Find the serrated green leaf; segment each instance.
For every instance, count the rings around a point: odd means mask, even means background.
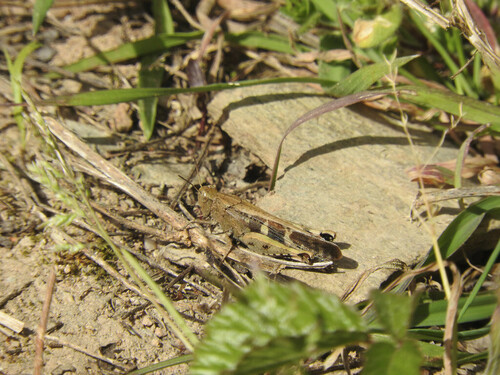
[[[368,328],[357,312],[342,304],[336,296],[328,295],[296,283],[281,285],[260,278],[245,290],[236,302],[225,306],[207,325],[206,336],[202,343],[195,350],[195,357],[190,374],[254,374],[272,370],[284,365],[292,365],[302,359],[318,355],[334,347],[364,341],[368,338]]]
[[[411,375],[420,375],[420,366],[422,362],[422,356],[420,352],[417,344],[415,341],[405,340],[401,346],[397,348],[392,357],[391,363],[389,368],[388,375],[396,375],[400,374]]]
[[[377,313],[377,319],[385,330],[397,339],[402,339],[406,334],[414,307],[413,301],[410,297],[403,295],[387,293],[383,293],[378,290],[374,290],[371,296]]]
[[[398,345],[388,342],[378,342],[371,345],[366,354],[366,360],[362,375],[398,375],[402,374],[409,375],[416,375],[420,374],[420,365],[422,361],[422,356],[416,343],[412,341],[407,340]]]
[[[366,359],[363,371],[364,375],[372,375],[386,374],[388,370],[390,359],[391,354],[395,349],[395,344],[390,342],[377,342],[370,346],[366,353]]]

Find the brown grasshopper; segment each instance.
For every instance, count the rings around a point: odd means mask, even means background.
[[[310,264],[315,260],[328,261],[338,260],[343,257],[340,248],[334,243],[335,233],[328,231],[315,231],[294,223],[276,217],[236,196],[218,192],[214,187],[202,187],[199,192],[198,202],[204,217],[210,217],[219,223],[223,230],[232,232],[233,236],[247,246],[249,250],[263,255],[301,261]]]

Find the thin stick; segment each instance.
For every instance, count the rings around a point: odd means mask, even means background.
[[[43,361],[44,338],[46,331],[47,325],[50,308],[56,277],[55,269],[52,267],[51,273],[48,280],[47,285],[46,295],[42,310],[42,313],[36,336],[35,343],[34,375],[42,375]]]
[[[207,138],[203,147],[202,151],[200,155],[191,169],[190,173],[186,179],[182,178],[186,181],[185,182],[179,191],[174,198],[170,206],[172,208],[176,206],[179,199],[184,194],[195,175],[200,168],[200,166],[206,156],[209,147],[213,138],[215,131],[216,126],[214,125],[207,134]]]
[[[76,345],[75,345],[63,340],[56,337],[55,336],[45,335],[45,339],[55,342],[60,345],[62,345],[70,348],[89,356],[96,359],[107,363],[120,369],[124,370],[128,370],[128,369],[114,361],[106,357],[91,353],[85,349]]]

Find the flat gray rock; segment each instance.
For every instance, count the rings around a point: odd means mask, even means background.
[[[417,184],[409,181],[405,170],[420,161],[428,162],[440,140],[424,127],[411,124],[409,128],[415,147],[411,148],[402,127],[383,120],[379,113],[360,105],[354,110],[344,108],[321,116],[302,125],[291,133],[284,142],[277,188],[256,204],[279,217],[317,229],[328,229],[337,232],[337,242],[343,251],[344,259],[339,262],[337,273],[327,273],[287,269],[281,273],[313,286],[338,295],[359,278],[364,271],[396,258],[411,266],[431,248],[431,237],[419,223],[410,221],[410,209],[418,190]],[[332,99],[315,95],[306,85],[293,84],[289,85],[266,85],[230,90],[217,94],[208,107],[210,115],[221,123],[223,129],[235,142],[256,155],[268,166],[272,166],[279,142],[286,129],[300,116]],[[377,288],[392,271],[382,270],[372,274],[349,300],[355,302],[366,298],[370,289]],[[437,162],[456,158],[457,149],[445,142],[431,162]],[[438,235],[454,217],[440,214],[433,222]]]

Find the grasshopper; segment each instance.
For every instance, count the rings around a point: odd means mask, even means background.
[[[333,241],[336,233],[329,231],[315,231],[294,223],[278,218],[240,198],[236,196],[219,192],[212,186],[200,188],[198,202],[204,217],[210,217],[219,223],[223,230],[232,232],[233,236],[247,246],[249,250],[263,255],[280,258],[290,259],[312,264],[314,260],[336,261],[342,258],[341,250]]]

